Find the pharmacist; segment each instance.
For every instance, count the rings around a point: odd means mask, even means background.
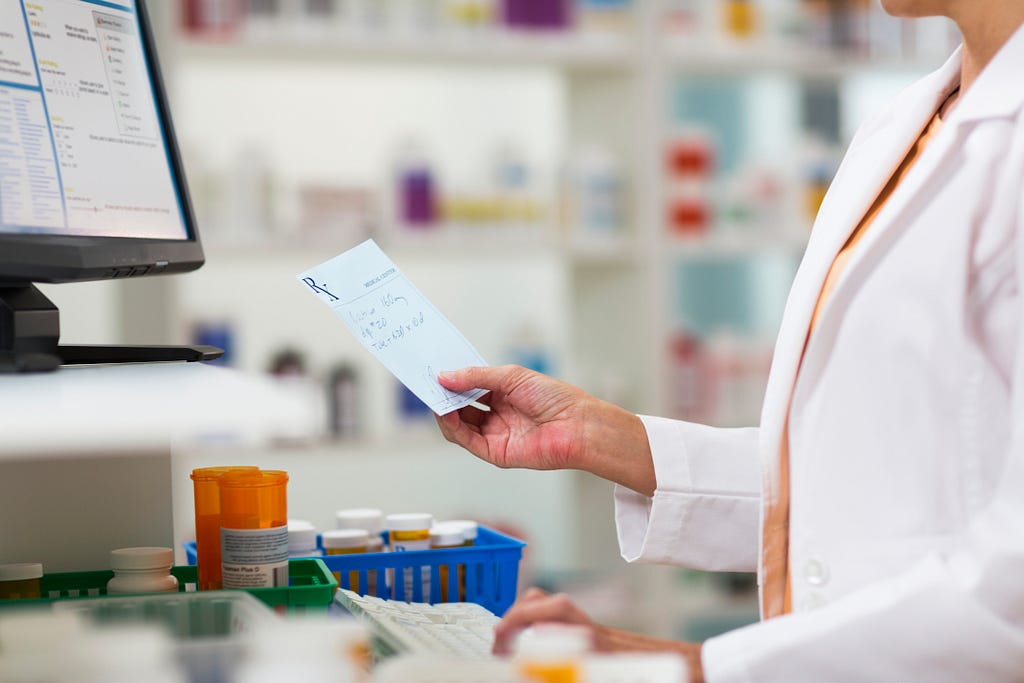
[[[590,626],[599,650],[674,649],[689,659],[693,681],[1004,681],[1024,679],[1024,294],[1024,0],[881,0],[896,15],[946,14],[958,23],[965,42],[942,68],[907,90],[857,133],[822,207],[790,295],[775,353],[759,429],[724,429],[631,414],[570,386],[518,367],[470,368],[441,374],[440,382],[450,390],[489,389],[490,413],[468,407],[438,419],[445,437],[499,467],[583,469],[618,483],[615,495],[618,536],[624,558],[724,571],[758,571],[763,621],[696,644],[656,640],[595,625],[564,597],[531,591],[512,607],[497,630],[496,649],[505,649],[516,631],[536,621],[569,621]]]

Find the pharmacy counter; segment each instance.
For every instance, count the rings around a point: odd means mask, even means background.
[[[187,363],[62,368],[50,374],[0,376],[0,562],[42,561],[47,572],[107,568],[109,549],[131,546],[171,546],[173,542],[172,483],[172,453],[177,450],[229,445],[242,449],[266,445],[278,439],[302,439],[314,435],[322,419],[317,406],[309,401],[309,394],[278,383],[268,377],[247,375],[220,367]]]

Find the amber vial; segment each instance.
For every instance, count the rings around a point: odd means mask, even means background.
[[[434,526],[430,532],[431,549],[445,549],[460,548],[464,546],[465,538],[463,527],[457,524],[440,523]],[[462,600],[465,593],[465,564],[456,564],[456,572],[457,576],[455,590],[449,598],[449,565],[438,565],[438,573],[441,603],[457,600]]]
[[[224,472],[218,479],[220,494],[220,527],[222,582],[224,588],[250,588],[288,586],[288,581],[287,472],[274,470]]]
[[[41,578],[43,574],[42,563],[12,563],[0,565],[0,600],[33,599],[41,597]]]
[[[370,541],[370,535],[366,530],[356,529],[337,529],[323,532],[321,536],[321,543],[327,556],[358,554],[367,553]],[[361,592],[358,584],[359,571],[353,570],[348,572],[348,585],[343,585],[340,572],[333,572],[340,588],[345,588],[357,592]]]
[[[198,585],[198,590],[213,590],[221,588],[220,499],[218,480],[221,475],[230,471],[259,471],[256,466],[220,466],[194,469],[190,476],[194,484],[195,527]]]
[[[590,634],[580,627],[566,624],[537,624],[522,632],[517,640],[515,658],[517,671],[524,680],[533,683],[583,683],[583,659],[591,646]]]

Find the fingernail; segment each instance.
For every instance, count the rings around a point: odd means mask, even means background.
[[[441,371],[437,376],[439,380],[449,381],[449,382],[454,380],[454,373],[449,371]]]

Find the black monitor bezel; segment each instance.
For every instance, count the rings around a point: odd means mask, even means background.
[[[24,234],[0,233],[0,285],[9,286],[37,283],[58,283],[186,272],[199,268],[204,262],[204,254],[198,232],[156,49],[156,44],[145,0],[137,0],[136,7],[144,53],[152,84],[156,104],[187,235],[186,239],[157,239],[128,237],[55,235],[40,233]]]

